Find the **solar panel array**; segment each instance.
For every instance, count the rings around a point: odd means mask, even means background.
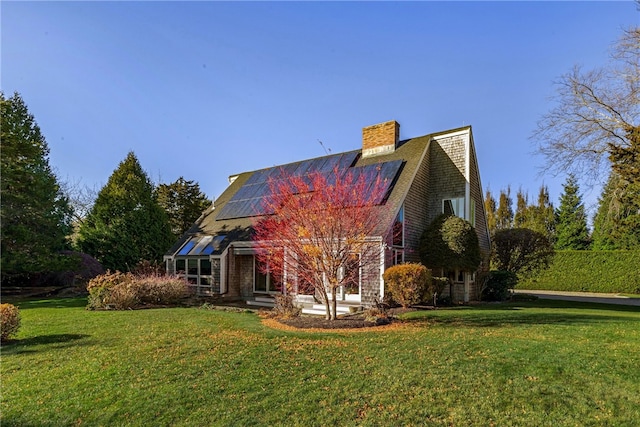
[[[221,209],[216,218],[220,220],[266,215],[264,204],[265,199],[270,195],[269,183],[273,180],[282,179],[288,177],[303,177],[315,173],[320,173],[327,176],[335,170],[343,174],[348,170],[353,171],[356,180],[361,174],[370,179],[372,186],[379,175],[385,185],[383,193],[375,203],[381,203],[388,192],[403,162],[399,160],[364,166],[356,168],[352,167],[358,156],[358,151],[353,151],[289,164],[283,166],[260,170],[253,173],[243,185]]]

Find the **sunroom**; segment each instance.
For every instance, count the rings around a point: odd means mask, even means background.
[[[194,292],[198,295],[211,295],[224,293],[226,284],[224,280],[224,265],[223,261],[226,235],[213,236],[209,235],[190,236],[174,254],[164,256],[166,271],[185,278]]]

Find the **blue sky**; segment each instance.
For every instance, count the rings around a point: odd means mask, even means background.
[[[246,2],[1,2],[1,87],[6,96],[20,92],[51,147],[50,162],[62,179],[100,188],[129,151],[133,150],[153,181],[169,183],[181,176],[198,182],[209,198],[219,197],[232,174],[324,155],[320,142],[334,153],[360,148],[362,127],[393,119],[400,123],[402,139],[472,124],[483,186],[495,193],[511,184],[513,197],[520,186],[535,198],[541,183],[548,184],[556,207],[565,177],[539,176],[543,158],[532,155],[533,145],[529,138],[540,117],[552,107],[553,82],[577,64],[590,68],[606,64],[610,46],[627,26],[640,25],[640,14],[634,2]],[[588,208],[595,203],[600,189],[582,188]]]

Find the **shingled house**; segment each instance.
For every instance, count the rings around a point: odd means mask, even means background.
[[[367,307],[385,294],[385,288],[381,273],[390,266],[404,262],[419,262],[418,245],[423,230],[440,213],[449,213],[464,218],[475,227],[483,253],[488,256],[490,243],[479,173],[471,127],[465,127],[399,141],[399,125],[395,120],[363,128],[361,149],[235,175],[229,178],[230,185],[214,203],[164,256],[167,271],[185,276],[199,294],[217,295],[225,299],[241,299],[253,304],[268,303],[279,288],[268,275],[261,273],[256,264],[255,249],[251,239],[251,228],[260,214],[260,204],[267,195],[269,178],[281,173],[302,174],[312,171],[347,170],[351,168],[373,168],[383,174],[389,185],[385,199],[378,209],[388,223],[388,230],[395,223],[401,223],[400,237],[370,236],[381,244],[379,273],[360,281],[359,288],[341,296],[341,300]],[[469,301],[477,298],[478,292],[474,274],[460,271],[440,271],[433,274],[451,277],[454,283],[451,296],[454,301]]]

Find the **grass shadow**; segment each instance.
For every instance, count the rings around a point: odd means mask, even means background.
[[[21,310],[36,308],[71,308],[86,307],[87,303],[87,297],[75,297],[73,298],[60,298],[38,299],[32,299],[18,300],[13,303],[15,305]]]
[[[525,325],[566,324],[591,324],[612,321],[640,322],[640,316],[629,316],[628,313],[640,313],[637,307],[554,300],[539,300],[534,302],[511,302],[507,303],[479,305],[470,307],[466,310],[444,310],[411,312],[401,316],[403,321],[411,324],[440,325],[461,327],[493,327]],[[566,309],[576,309],[579,311],[570,312]],[[616,311],[618,316],[611,312]]]
[[[55,348],[61,348],[68,347],[72,345],[78,345],[77,341],[90,337],[90,335],[84,334],[53,334],[49,335],[43,335],[21,339],[16,339],[10,340],[2,344],[2,352],[3,356],[7,355],[16,354],[33,353],[37,351],[31,347],[42,346],[52,346]],[[85,345],[89,342],[85,342],[80,345]]]

